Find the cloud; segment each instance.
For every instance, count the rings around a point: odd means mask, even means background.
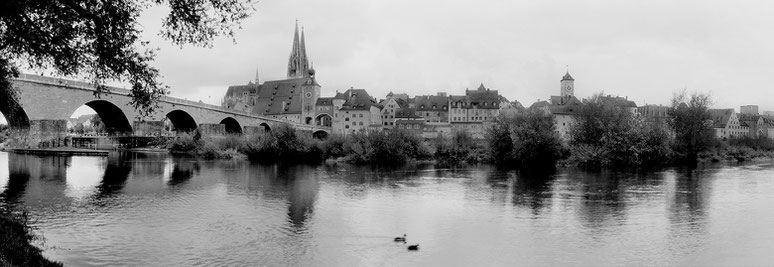
[[[737,2],[727,1],[578,1],[370,1],[354,0],[296,1],[261,1],[256,4],[257,13],[245,22],[237,33],[235,45],[228,39],[219,39],[211,49],[172,46],[155,36],[164,9],[151,10],[141,18],[148,38],[161,49],[155,65],[161,70],[174,95],[196,100],[219,99],[229,85],[245,83],[253,79],[257,68],[262,80],[282,79],[285,75],[295,19],[305,27],[307,49],[316,70],[325,96],[350,87],[365,88],[373,95],[382,97],[389,91],[417,94],[433,94],[439,90],[458,95],[482,82],[507,97],[527,104],[559,93],[559,80],[568,66],[576,81],[576,95],[584,97],[603,90],[610,94],[625,95],[639,103],[668,103],[673,92],[686,88],[690,91],[712,92],[717,107],[736,107],[745,104],[759,104],[762,110],[774,110],[769,85],[774,69],[774,53],[769,47],[772,39],[767,25],[774,25],[774,17],[769,15],[774,9],[771,3],[760,1]]]

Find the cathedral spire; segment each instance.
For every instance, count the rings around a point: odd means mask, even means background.
[[[304,68],[305,69],[309,69],[309,65],[306,51],[305,46],[304,28],[302,25],[300,44],[300,46],[301,62]]]
[[[292,48],[288,63],[288,67],[287,78],[297,78],[304,77],[308,76],[308,71],[309,67],[308,60],[306,56],[304,35],[302,30],[301,36],[299,41],[298,21],[296,20],[295,30]]]

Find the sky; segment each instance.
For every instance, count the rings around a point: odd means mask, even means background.
[[[254,79],[257,69],[261,81],[285,78],[296,18],[305,31],[307,53],[314,64],[318,81],[322,86],[322,96],[331,96],[352,87],[366,89],[373,97],[382,98],[390,91],[417,95],[444,92],[461,95],[466,88],[475,89],[481,83],[511,100],[517,100],[526,106],[559,94],[560,79],[568,69],[575,80],[575,96],[584,98],[600,92],[627,97],[639,104],[668,104],[673,94],[680,91],[710,93],[716,108],[735,108],[738,112],[741,105],[756,104],[763,110],[774,110],[771,81],[774,76],[774,36],[771,32],[774,21],[774,1],[687,1],[555,0],[538,1],[334,0],[321,1],[301,0],[264,0],[253,4],[257,11],[236,31],[235,44],[231,38],[217,38],[213,48],[179,47],[157,36],[165,8],[151,8],[140,17],[145,38],[160,49],[154,65],[161,70],[163,82],[170,86],[172,96],[218,104],[229,85],[244,84]]]

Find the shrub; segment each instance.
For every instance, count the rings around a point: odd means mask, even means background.
[[[255,135],[248,137],[248,141],[243,150],[252,159],[264,161],[275,161],[279,160],[290,161],[318,161],[322,159],[323,153],[322,145],[310,136],[303,135],[299,135],[296,130],[288,126],[283,125],[277,127],[268,133]]]
[[[485,157],[483,152],[483,148],[472,136],[468,131],[456,131],[449,139],[440,134],[435,140],[435,151],[434,155],[435,159],[442,163],[450,164],[469,163],[477,163],[483,161]]]
[[[405,131],[395,129],[387,131],[375,131],[354,133],[348,137],[343,147],[349,161],[356,163],[383,164],[400,164],[412,160],[430,159],[431,155],[429,148],[422,142],[421,138]]]
[[[533,164],[542,164],[552,165],[566,154],[557,133],[556,133],[553,119],[550,115],[544,114],[539,111],[528,111],[524,113],[509,115],[502,115],[496,119],[494,126],[490,128],[487,134],[488,147],[494,162],[501,165],[506,164],[522,165]]]
[[[196,151],[200,145],[200,140],[196,136],[198,135],[191,133],[183,133],[174,138],[169,140],[166,146],[167,149],[174,152],[191,152],[191,153]]]
[[[670,145],[671,137],[669,130],[664,123],[646,121],[640,117],[636,117],[620,99],[605,97],[598,94],[589,99],[586,99],[575,124],[571,128],[569,141],[571,154],[570,161],[581,165],[592,166],[627,166],[656,165],[665,163],[670,159],[672,152]]]

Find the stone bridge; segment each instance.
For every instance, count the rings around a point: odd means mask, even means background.
[[[131,100],[130,91],[122,88],[110,87],[108,92],[96,97],[94,85],[88,83],[28,74],[22,74],[12,82],[18,94],[15,100],[11,99],[7,105],[0,106],[0,110],[6,118],[12,128],[29,130],[29,134],[39,142],[62,137],[67,133],[67,122],[74,111],[83,105],[89,106],[100,116],[109,134],[115,136],[150,136],[159,134],[164,130],[163,121],[166,117],[177,132],[186,132],[198,129],[205,135],[214,135],[251,133],[268,131],[282,124],[290,125],[296,129],[318,136],[327,136],[331,131],[330,127],[303,124],[285,121],[225,108],[220,106],[170,97],[162,97],[154,114],[143,117],[129,104]]]

